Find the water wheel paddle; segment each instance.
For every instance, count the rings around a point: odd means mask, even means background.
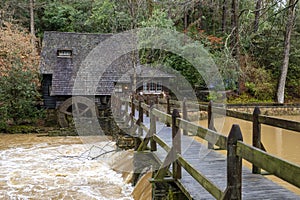
[[[78,96],[74,97],[72,97],[66,100],[59,106],[58,111],[58,122],[60,126],[64,128],[72,126],[73,122],[73,118],[84,119],[89,119],[93,120],[99,116],[98,110],[94,101],[86,97]]]

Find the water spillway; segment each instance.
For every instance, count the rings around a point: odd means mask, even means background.
[[[76,137],[38,137],[35,135],[0,135],[1,138],[0,143],[0,199],[95,199],[132,200],[131,193],[133,189],[130,184],[125,183],[121,174],[111,169],[110,160],[106,157],[100,160],[92,159],[102,151],[109,151],[109,145],[105,142],[100,142],[92,145],[82,144],[80,138]]]

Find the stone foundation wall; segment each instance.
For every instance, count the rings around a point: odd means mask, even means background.
[[[266,107],[260,106],[259,109],[260,107],[261,114],[270,116],[287,115],[300,115],[300,106],[294,107],[289,106],[273,107]],[[242,112],[253,113],[255,107],[253,106],[244,106],[240,107],[228,106],[227,109],[238,111]]]

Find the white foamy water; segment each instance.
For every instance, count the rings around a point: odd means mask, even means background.
[[[123,179],[121,174],[117,173],[111,169],[106,159],[94,160],[92,158],[112,148],[106,143],[99,143],[91,148],[83,144],[62,144],[50,145],[47,143],[38,143],[28,147],[19,146],[0,150],[0,199],[78,199],[82,200],[89,199],[106,200],[110,199],[115,200],[132,200],[131,193],[133,189],[129,184],[124,183]],[[103,146],[105,146],[105,150],[102,150]]]

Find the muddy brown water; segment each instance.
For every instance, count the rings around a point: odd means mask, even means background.
[[[12,135],[0,134],[0,198],[5,200],[14,199],[56,199],[105,200],[107,199],[132,200],[131,193],[133,189],[130,184],[125,183],[122,174],[111,169],[111,158],[99,160],[93,160],[92,158],[103,151],[109,151],[113,146],[108,145],[108,141],[104,141],[93,144],[84,144],[79,137],[39,137],[36,135]]]
[[[88,158],[87,152],[91,147],[84,144],[80,137],[39,137],[36,135],[12,135],[0,134],[0,199],[118,199],[122,200],[137,199],[151,199],[151,186],[147,179],[152,175],[146,174],[145,178],[141,179],[134,191],[132,187],[124,181],[122,174],[112,170],[112,168],[117,168],[129,172],[131,167],[128,161],[111,163],[104,160],[92,160]],[[262,125],[262,141],[268,152],[289,161],[300,165],[300,133]],[[231,128],[232,124],[239,124],[241,128],[245,142],[251,145],[252,139],[252,124],[249,122],[228,117],[221,119],[216,119],[215,125],[219,132],[227,136]],[[293,186],[273,176],[267,176],[267,177],[300,195],[300,189]],[[296,121],[300,121],[300,115],[296,116],[281,116],[281,118],[290,119]],[[206,128],[207,120],[203,120],[198,123]],[[102,147],[107,144],[99,142],[97,145]],[[250,168],[250,164],[246,162],[244,164]]]
[[[291,131],[266,125],[262,125],[262,131],[261,129],[262,138],[262,142],[266,149],[268,153],[296,164],[300,167],[300,132]],[[215,120],[215,124],[217,131],[227,136],[228,135],[233,124],[239,124],[243,135],[243,140],[248,144],[252,144],[252,123],[247,121],[229,117],[223,117]],[[299,195],[300,195],[300,189],[276,177],[272,176],[265,176],[276,182],[291,190]],[[294,115],[292,116],[276,116],[276,117],[300,122],[300,115]],[[198,123],[207,128],[207,120],[202,120]],[[243,163],[248,167],[251,168],[250,164],[246,162]]]

